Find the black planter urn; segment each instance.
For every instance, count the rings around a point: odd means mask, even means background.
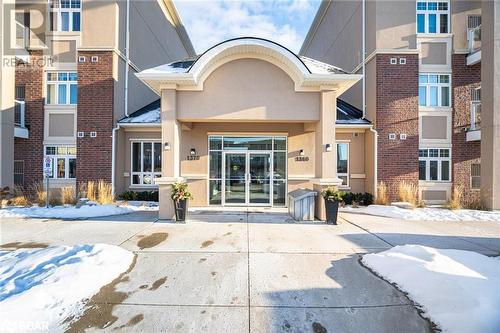
[[[184,200],[180,200],[178,201],[174,200],[175,212],[176,221],[179,222],[185,222],[187,211],[188,204],[188,200],[186,199]]]
[[[338,213],[339,201],[329,200],[325,199],[326,220],[327,224],[332,224],[337,225],[337,219]]]

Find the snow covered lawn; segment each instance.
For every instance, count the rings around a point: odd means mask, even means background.
[[[396,284],[399,288],[408,293],[410,298],[420,305],[430,319],[446,332],[500,332],[500,257],[491,258],[474,252],[457,250],[444,250],[416,245],[404,245],[376,254],[366,254],[361,261],[385,279]]]
[[[0,311],[1,315],[0,327],[13,332],[28,331],[60,332],[64,331],[63,320],[69,316],[79,314],[83,309],[84,301],[98,292],[101,287],[111,282],[128,269],[133,260],[133,254],[117,246],[101,244],[96,245],[64,246],[55,246],[42,249],[21,249],[11,252],[0,252]]]
[[[8,208],[0,209],[0,217],[14,217],[57,218],[75,219],[82,218],[87,218],[125,214],[140,210],[157,210],[159,207],[139,205],[136,201],[127,205],[106,205],[84,206],[77,208],[74,206],[59,206],[47,208],[34,206],[25,208]]]
[[[451,210],[443,208],[424,208],[406,209],[393,206],[371,205],[370,206],[357,208],[346,207],[341,209],[341,211],[356,212],[367,214],[401,219],[406,220],[439,221],[500,221],[500,212],[461,209],[459,210]]]

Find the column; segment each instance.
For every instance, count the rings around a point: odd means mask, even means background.
[[[486,208],[496,210],[500,209],[500,78],[500,4],[498,1],[482,0],[482,36],[481,85],[482,110],[481,129],[481,201]]]
[[[318,193],[316,200],[315,216],[323,221],[326,217],[323,199],[319,194],[323,189],[330,186],[337,187],[341,184],[341,180],[337,176],[336,167],[337,163],[336,158],[335,130],[336,114],[336,101],[337,95],[335,90],[326,90],[321,92],[320,119],[316,125],[315,138],[315,181],[312,186]]]
[[[171,198],[171,184],[181,180],[180,175],[180,160],[179,156],[180,150],[180,126],[177,120],[176,109],[177,109],[176,100],[176,90],[172,89],[162,90],[161,97],[161,112],[162,134],[162,177],[154,182],[159,185],[159,219],[174,219],[175,215],[175,209],[174,204]]]

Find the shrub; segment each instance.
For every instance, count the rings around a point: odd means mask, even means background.
[[[111,204],[113,201],[113,197],[112,188],[111,184],[103,180],[100,180],[97,185],[97,201],[101,204]]]
[[[76,196],[74,187],[70,186],[66,187],[61,188],[61,195],[62,203],[65,204],[75,204],[76,202]]]
[[[11,205],[20,206],[28,206],[29,204],[29,200],[27,196],[26,197],[24,189],[23,187],[19,185],[15,185],[11,191],[12,195],[12,200],[11,198],[10,203]]]
[[[404,181],[402,181],[399,185],[399,200],[405,202],[412,204],[412,206],[416,207],[418,203],[418,186],[412,183]]]
[[[171,197],[173,200],[177,202],[185,200],[192,198],[192,194],[188,191],[188,184],[185,182],[177,182],[171,185],[172,192]]]
[[[325,200],[332,201],[338,201],[338,202],[342,201],[345,194],[344,192],[335,190],[335,188],[331,187],[329,187],[321,191],[321,195]]]
[[[388,190],[386,184],[382,181],[380,181],[378,185],[377,190],[376,204],[381,205],[388,205],[389,203],[389,199]]]
[[[49,205],[52,206],[58,206],[62,205],[62,202],[61,198],[62,196],[61,189],[53,189],[55,190],[50,190],[49,201]]]
[[[485,208],[480,199],[476,199],[476,200],[471,201],[467,203],[465,207],[468,209],[477,210],[485,210]]]
[[[158,191],[143,191],[139,192],[133,191],[126,191],[119,195],[119,198],[123,200],[130,201],[153,201],[158,202]]]
[[[460,209],[462,208],[461,203],[463,188],[462,186],[454,186],[453,189],[452,196],[451,200],[447,203],[446,207],[450,209]]]
[[[364,192],[366,193],[360,193],[347,192],[343,193],[342,198],[343,202],[347,205],[363,205],[367,206],[373,204],[373,195],[370,193]]]

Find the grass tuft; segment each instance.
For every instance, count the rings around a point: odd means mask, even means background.
[[[415,207],[418,205],[418,186],[412,183],[406,181],[402,181],[399,185],[399,193],[398,191],[399,199],[400,201],[407,202],[411,204]]]
[[[379,205],[389,205],[390,202],[389,199],[388,189],[386,185],[383,181],[380,181],[377,188],[377,197],[375,201],[376,204]]]
[[[451,200],[449,200],[446,206],[448,208],[453,210],[456,209],[461,209],[462,207],[461,203],[463,190],[463,186],[457,185],[459,186],[454,186],[453,189]]]
[[[62,203],[65,204],[75,204],[76,202],[76,196],[74,187],[70,186],[65,187],[61,188],[61,195]]]
[[[101,204],[111,204],[113,201],[112,187],[111,184],[103,180],[100,180],[97,185],[97,192],[98,196],[97,201]]]

